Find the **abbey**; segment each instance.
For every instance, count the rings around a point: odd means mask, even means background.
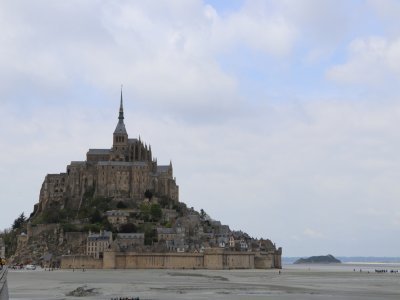
[[[105,197],[120,201],[139,201],[144,199],[144,195],[147,190],[157,198],[167,198],[175,202],[179,202],[179,188],[173,175],[173,169],[171,161],[168,165],[158,165],[152,154],[151,146],[142,142],[140,138],[129,138],[124,122],[123,98],[121,90],[120,106],[117,126],[113,134],[113,140],[112,147],[108,149],[91,149],[87,152],[85,161],[73,161],[68,165],[65,173],[55,174],[48,174],[45,178],[40,192],[39,203],[35,205],[34,215],[37,215],[49,208],[61,209],[78,210],[86,193],[91,193],[95,197]]]

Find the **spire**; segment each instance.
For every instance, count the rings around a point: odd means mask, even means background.
[[[123,104],[123,103],[122,87],[123,87],[121,84],[121,90],[120,103],[119,116],[119,120],[123,120],[124,119]]]
[[[114,132],[114,134],[122,134],[127,135],[126,128],[125,130],[124,118],[123,103],[122,86],[121,84],[121,91],[120,102],[119,115],[118,119],[119,119],[118,123]]]

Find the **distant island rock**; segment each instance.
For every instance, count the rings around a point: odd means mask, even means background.
[[[324,264],[337,263],[341,263],[341,261],[337,259],[332,255],[328,254],[330,255],[322,256],[312,256],[308,258],[301,258],[295,261],[294,264]]]

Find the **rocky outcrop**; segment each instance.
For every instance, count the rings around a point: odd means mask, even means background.
[[[301,258],[295,261],[294,264],[324,264],[337,263],[341,263],[341,261],[337,259],[332,255],[329,254],[325,256],[312,256],[308,258]]]
[[[47,255],[51,255],[51,266],[59,266],[61,256],[67,254],[72,253],[83,254],[86,247],[86,243],[87,233],[83,232],[64,232],[60,224],[39,224],[41,225],[34,226],[35,230],[28,230],[29,235],[21,234],[17,240],[17,249],[14,255],[10,259],[10,263],[18,263],[29,264],[27,263],[43,264],[43,258]],[[50,262],[47,262],[48,266]]]

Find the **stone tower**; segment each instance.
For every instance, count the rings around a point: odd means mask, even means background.
[[[123,99],[122,90],[121,88],[121,93],[119,113],[118,121],[117,125],[113,134],[113,146],[111,152],[111,160],[116,161],[128,161],[129,159],[130,158],[124,156],[126,156],[126,151],[128,148],[128,135],[125,126],[124,122]]]

